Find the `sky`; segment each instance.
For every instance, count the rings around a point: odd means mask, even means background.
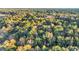
[[[0,0],[0,8],[79,8],[79,2],[78,4],[79,1],[77,0]]]

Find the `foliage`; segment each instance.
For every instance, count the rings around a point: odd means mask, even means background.
[[[78,51],[79,49],[79,9],[2,9],[1,11],[0,9],[0,13],[6,15],[2,17],[1,15],[0,20],[0,51]]]

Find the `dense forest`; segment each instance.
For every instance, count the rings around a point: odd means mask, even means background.
[[[79,51],[79,9],[77,8],[12,8],[14,9],[10,8],[3,8],[5,9],[0,9],[0,51]]]

